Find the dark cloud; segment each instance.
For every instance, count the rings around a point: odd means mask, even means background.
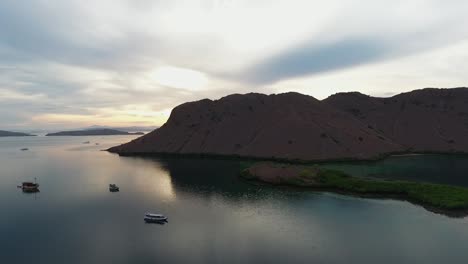
[[[380,43],[370,39],[347,39],[324,45],[317,45],[309,42],[298,47],[294,47],[258,63],[245,71],[245,75],[248,81],[259,84],[270,83],[284,79],[297,77],[340,69],[374,61],[387,56],[388,51],[384,43]]]
[[[0,43],[12,50],[16,50],[17,52],[10,52],[10,58],[23,59],[27,58],[32,59],[54,55],[66,54],[74,45],[67,40],[63,35],[64,31],[71,32],[78,30],[73,25],[77,18],[73,13],[67,14],[67,9],[63,10],[55,10],[50,6],[43,4],[39,1],[28,1],[27,6],[17,1],[4,0],[0,2],[0,30],[2,34],[0,34]]]
[[[468,35],[468,31],[458,25],[454,27],[450,27],[453,23],[444,23],[415,32],[394,32],[387,35],[377,34],[366,37],[347,37],[333,42],[317,44],[315,39],[308,41],[298,46],[294,46],[256,63],[244,70],[231,76],[227,74],[228,78],[242,79],[250,84],[261,85],[268,84],[283,80],[350,68],[364,64],[397,59],[406,56],[413,55],[449,45],[465,40]]]
[[[112,30],[118,30],[112,33],[117,37],[103,37],[97,28],[104,25],[95,24],[79,6],[69,2],[48,2],[33,0],[26,3],[8,0],[0,1],[0,51],[3,63],[12,63],[38,61],[52,61],[67,64],[84,66],[92,68],[107,68],[131,70],[139,68],[138,64],[144,63],[148,56],[157,56],[160,42],[157,37],[135,29],[119,29],[117,25],[112,25]]]

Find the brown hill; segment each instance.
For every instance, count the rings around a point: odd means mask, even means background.
[[[323,101],[331,106],[351,114],[373,129],[384,134],[392,140],[409,148],[413,151],[444,152],[468,152],[468,88],[440,89],[432,89],[428,88],[401,94],[388,98],[376,98],[357,93],[340,93],[331,96]]]
[[[168,121],[160,128],[129,143],[109,149],[109,151],[124,155],[168,153],[181,154],[202,154],[235,155],[249,157],[312,160],[343,159],[370,159],[386,153],[404,150],[401,146],[393,142],[377,131],[368,127],[352,114],[338,110],[312,97],[296,93],[287,93],[275,95],[251,94],[241,95],[235,94],[213,101],[208,99],[183,104],[174,108]]]

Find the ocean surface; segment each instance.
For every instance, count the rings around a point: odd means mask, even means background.
[[[468,218],[452,218],[430,212],[419,206],[402,201],[358,198],[334,194],[291,189],[284,189],[247,183],[238,178],[239,163],[235,161],[123,157],[100,150],[131,140],[134,136],[46,137],[0,138],[0,263],[223,263],[465,263],[468,259]],[[326,166],[343,169],[354,175],[417,180],[468,186],[468,156],[440,156],[434,155],[397,157],[374,163],[344,164],[331,164]],[[143,217],[145,212],[163,213],[170,218],[166,225],[144,224]],[[40,185],[40,193],[24,194],[17,186],[23,181],[34,181],[35,177]],[[112,193],[107,189],[110,182],[120,186],[120,192]]]

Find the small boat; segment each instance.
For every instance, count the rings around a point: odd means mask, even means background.
[[[90,144],[90,141],[86,141],[81,144]]]
[[[147,213],[146,212],[144,219],[145,222],[150,223],[158,223],[162,224],[167,222],[168,220],[169,219],[165,216],[161,214]]]
[[[24,192],[28,192],[32,193],[35,192],[39,192],[39,184],[35,182],[36,183],[28,182],[23,182],[21,186],[20,186],[23,191]]]
[[[26,151],[30,149],[27,148],[22,148],[21,151]]]
[[[112,192],[119,192],[119,187],[115,184],[109,184],[109,191]]]

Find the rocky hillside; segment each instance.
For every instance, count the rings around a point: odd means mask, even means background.
[[[294,93],[286,93],[275,95],[251,94],[241,95],[235,94],[213,101],[208,99],[195,102],[186,103],[174,108],[168,121],[160,128],[146,135],[126,144],[112,148],[109,151],[124,155],[170,153],[181,154],[201,154],[234,155],[249,157],[274,158],[297,160],[358,159],[370,159],[385,153],[402,151],[405,149],[399,144],[394,142],[383,133],[362,121],[362,117],[349,112],[340,110],[328,103],[322,102],[310,96]]]
[[[377,98],[357,93],[340,93],[327,98],[324,102],[333,107],[353,115],[370,129],[383,134],[394,141],[414,151],[445,152],[468,152],[468,88],[456,88],[452,89],[423,89],[401,94],[388,98]]]

